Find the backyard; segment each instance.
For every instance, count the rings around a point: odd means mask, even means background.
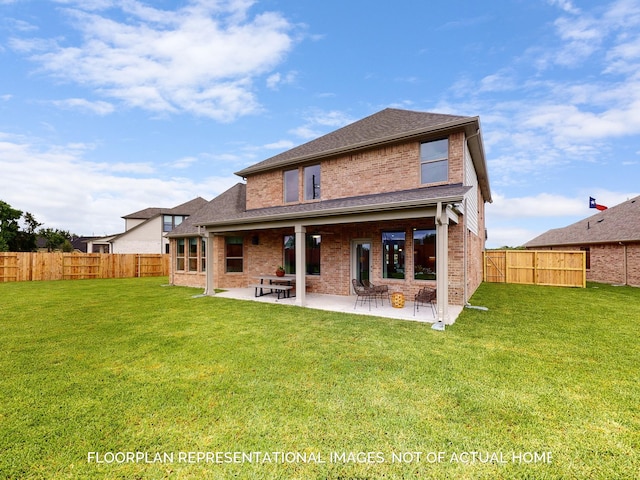
[[[640,367],[638,347],[640,288],[588,284],[586,289],[482,284],[471,303],[489,310],[465,309],[455,324],[440,332],[427,324],[306,309],[291,306],[196,296],[201,290],[165,286],[167,278],[0,283],[0,478],[284,478],[471,478],[640,478]]]

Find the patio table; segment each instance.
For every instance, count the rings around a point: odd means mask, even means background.
[[[255,288],[255,296],[261,296],[272,293],[277,293],[279,300],[282,295],[286,295],[287,299],[291,297],[291,290],[295,288],[295,275],[287,275],[283,276],[271,275],[261,275],[257,277],[261,283],[250,285],[251,287]],[[265,293],[265,290],[270,290],[270,292]],[[258,294],[258,289],[261,292]],[[268,281],[268,283],[264,282]]]

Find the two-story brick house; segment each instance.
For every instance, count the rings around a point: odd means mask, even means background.
[[[482,277],[482,256],[485,240],[484,202],[492,201],[478,118],[389,109],[385,110],[237,172],[244,180],[213,200],[170,234],[172,245],[172,283],[204,287],[207,294],[213,294],[215,288],[247,287],[258,276],[273,272],[279,264],[296,277],[296,304],[304,306],[306,292],[351,295],[351,278],[367,279],[376,284],[387,284],[392,291],[400,291],[410,298],[423,286],[437,286],[439,320],[449,323],[448,304],[463,305],[480,284]]]

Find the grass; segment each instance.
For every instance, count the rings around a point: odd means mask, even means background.
[[[160,286],[166,279],[0,283],[0,478],[284,478],[602,478],[640,477],[640,399],[638,349],[639,289],[591,284],[585,289],[483,284],[471,300],[490,311],[465,310],[455,324],[442,333],[418,323],[216,298],[193,298],[194,289]],[[270,462],[212,463],[214,452],[222,452],[224,462],[235,452],[271,453]]]

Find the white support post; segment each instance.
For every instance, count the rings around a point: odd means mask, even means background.
[[[449,219],[446,210],[446,206],[439,201],[437,205],[436,222],[436,268],[437,280],[436,279],[437,294],[437,321],[442,322],[445,324],[450,324],[448,307],[448,229]]]
[[[306,244],[306,228],[300,224],[295,224],[295,241],[296,263],[296,305],[301,306],[306,306]]]
[[[204,294],[212,296],[215,295],[214,280],[214,267],[215,263],[214,254],[214,237],[212,233],[207,232],[205,239],[206,251],[206,286]]]

